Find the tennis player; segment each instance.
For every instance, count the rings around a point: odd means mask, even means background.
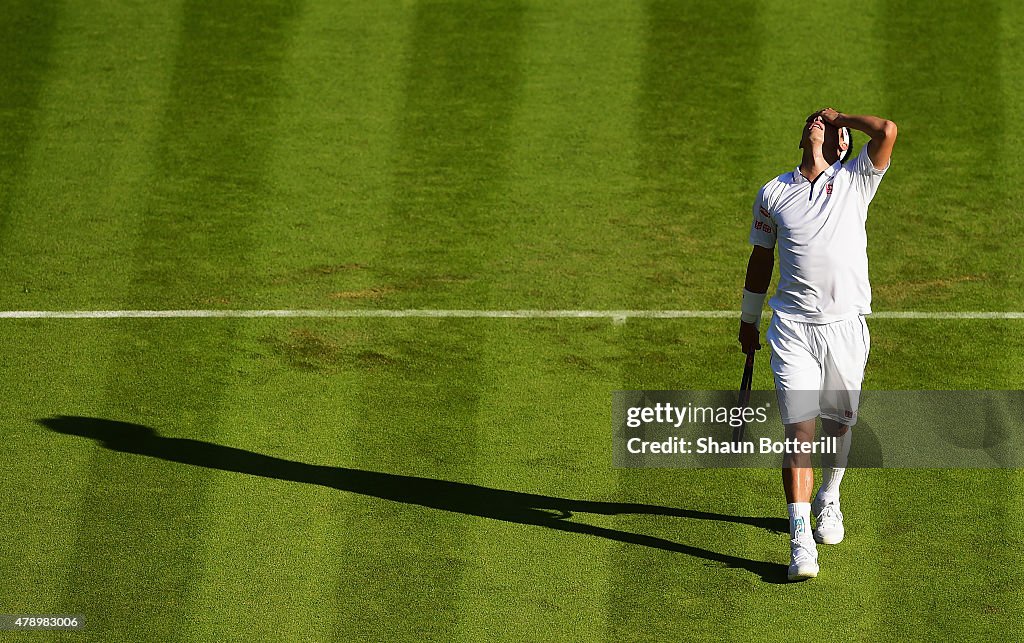
[[[835,544],[842,541],[845,533],[840,505],[840,484],[845,471],[870,341],[864,316],[871,313],[865,226],[869,205],[888,166],[898,130],[894,122],[873,116],[843,114],[829,107],[811,114],[806,120],[800,141],[802,156],[800,166],[767,182],[757,194],[749,239],[753,247],[747,267],[738,342],[746,353],[760,348],[760,317],[774,265],[774,248],[778,248],[780,275],[777,291],[768,303],[774,312],[766,335],[772,351],[771,364],[786,438],[813,441],[817,418],[821,416],[823,432],[838,438],[838,452],[822,460],[823,479],[812,502],[814,477],[809,454],[787,455],[783,465],[783,485],[788,505],[791,543],[790,581],[816,577],[819,570],[816,543]],[[863,131],[870,138],[857,157],[844,163],[852,148],[851,130]],[[809,531],[812,512],[815,518],[814,530]]]

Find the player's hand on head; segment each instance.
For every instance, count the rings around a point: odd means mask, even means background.
[[[759,340],[759,329],[757,325],[751,323],[741,322],[740,325],[738,340],[741,346],[741,351],[746,354],[762,349]]]
[[[834,126],[838,126],[836,122],[842,114],[833,108],[826,108],[819,111],[818,114],[824,122]]]

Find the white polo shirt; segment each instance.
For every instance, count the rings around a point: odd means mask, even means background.
[[[812,183],[797,170],[779,176],[762,186],[753,207],[753,221],[749,238],[752,244],[773,249],[778,242],[780,277],[777,291],[768,303],[781,318],[816,324],[830,323],[870,313],[871,292],[868,277],[867,242],[865,225],[868,207],[887,168],[880,171],[874,168],[865,145],[857,156],[844,165],[837,161]]]

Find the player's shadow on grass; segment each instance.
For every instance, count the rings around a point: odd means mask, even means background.
[[[282,480],[314,484],[387,500],[515,523],[542,526],[562,531],[602,537],[615,541],[681,553],[748,570],[773,583],[786,581],[787,566],[729,555],[656,537],[571,521],[575,512],[606,515],[629,514],[658,515],[744,524],[779,533],[788,532],[787,520],[780,518],[746,517],[644,504],[579,500],[496,489],[451,481],[297,462],[198,440],[161,437],[151,428],[142,425],[88,417],[58,416],[37,421],[54,432],[94,439],[110,450],[148,456],[185,464]]]

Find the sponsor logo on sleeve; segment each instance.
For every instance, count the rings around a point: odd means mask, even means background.
[[[763,217],[768,220],[767,222],[759,220],[755,221],[754,228],[756,230],[762,230],[770,234],[773,230],[771,223],[771,213],[763,206],[759,206],[759,214]]]

